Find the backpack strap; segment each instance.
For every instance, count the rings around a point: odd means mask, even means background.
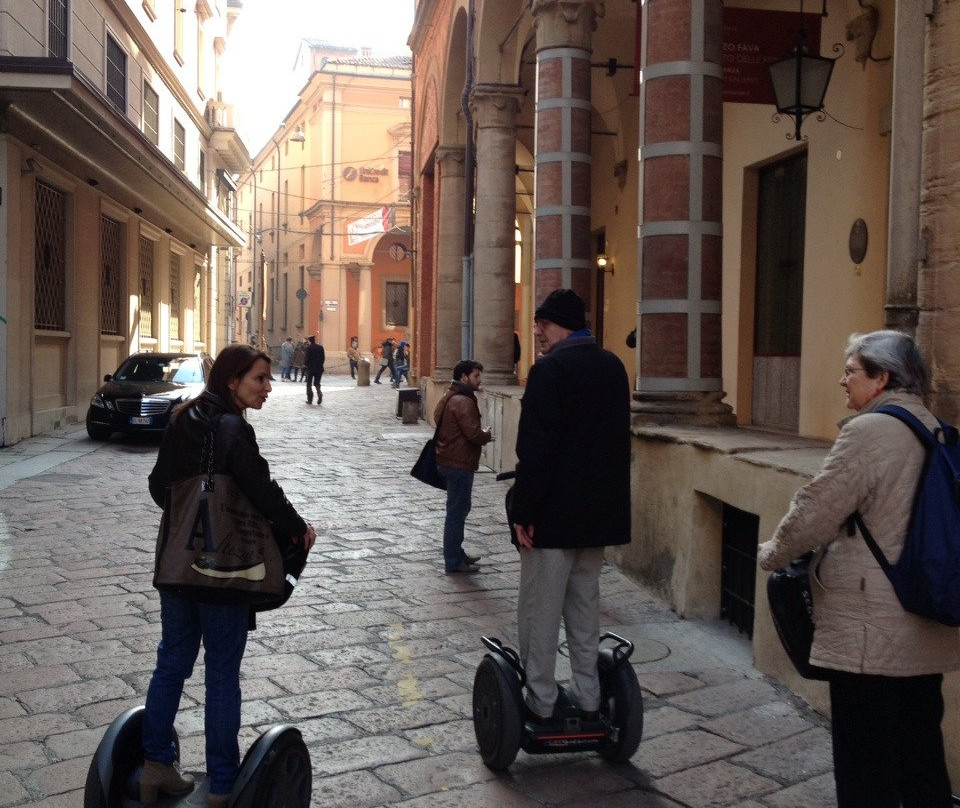
[[[938,443],[938,435],[927,428],[920,419],[908,410],[898,405],[887,404],[877,408],[874,412],[889,415],[896,418],[907,425],[924,446],[928,452]],[[866,526],[861,513],[857,510],[847,519],[847,529],[848,535],[853,536],[858,528],[862,537],[881,568],[890,577],[892,566]],[[940,421],[940,428],[937,432],[943,431],[945,437],[949,437],[949,430],[957,431]]]
[[[908,426],[927,449],[932,448],[938,441],[937,435],[926,427],[923,422],[907,409],[897,405],[886,404],[878,408],[873,412],[886,414],[896,418]],[[945,433],[953,428],[938,420],[940,427]]]

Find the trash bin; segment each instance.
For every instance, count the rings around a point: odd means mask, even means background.
[[[416,411],[419,418],[420,402],[420,390],[415,387],[410,389],[402,389],[398,390],[398,396],[396,416],[399,418],[403,416],[403,407],[405,402],[414,402],[416,406]]]
[[[358,363],[357,372],[357,386],[370,386],[370,361],[365,358],[361,358]]]

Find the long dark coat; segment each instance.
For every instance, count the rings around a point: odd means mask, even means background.
[[[517,440],[518,465],[512,507],[512,521],[534,527],[534,546],[540,548],[572,548],[627,544],[630,540],[630,438],[629,383],[623,363],[613,354],[600,348],[592,336],[572,336],[558,343],[531,368],[523,398]]]

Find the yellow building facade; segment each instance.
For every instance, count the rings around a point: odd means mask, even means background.
[[[5,445],[84,418],[92,393],[125,356],[137,350],[215,351],[233,336],[227,300],[232,288],[233,251],[245,241],[237,221],[234,176],[248,166],[250,157],[232,125],[232,108],[222,100],[220,81],[231,26],[242,5],[236,0],[202,0],[189,8],[157,0],[96,0],[87,4],[64,0],[35,3],[0,0],[0,285],[0,444]]]
[[[239,204],[246,217],[252,247],[239,256],[237,282],[238,300],[250,303],[237,311],[241,337],[259,343],[275,352],[288,335],[296,342],[313,334],[327,351],[327,368],[346,367],[346,350],[353,336],[358,337],[361,351],[369,357],[387,336],[410,340],[413,307],[410,292],[411,243],[409,221],[411,146],[411,74],[409,57],[343,56],[343,49],[307,41],[304,50],[313,57],[304,61],[312,68],[294,106],[272,138],[254,158],[252,172],[240,179]]]
[[[765,577],[755,566],[756,543],[769,537],[798,487],[815,473],[845,411],[838,381],[848,334],[890,326],[915,331],[934,370],[933,409],[955,423],[960,417],[960,330],[954,282],[960,260],[960,141],[950,136],[960,127],[960,3],[907,0],[815,4],[705,0],[532,0],[420,0],[410,41],[415,63],[414,164],[418,312],[430,312],[418,358],[429,412],[463,346],[497,374],[485,386],[481,406],[499,439],[484,460],[496,469],[511,468],[522,381],[535,353],[531,317],[539,300],[558,286],[574,287],[588,302],[589,323],[601,343],[623,359],[634,385],[632,542],[610,557],[646,580],[683,616],[727,619],[750,640],[756,664],[825,710],[826,688],[795,675],[774,634],[764,595]],[[776,110],[767,66],[796,52],[832,59],[825,100],[796,119]],[[955,784],[960,783],[960,677],[949,676],[944,730]],[[515,372],[509,363],[512,331],[520,333],[521,360]]]

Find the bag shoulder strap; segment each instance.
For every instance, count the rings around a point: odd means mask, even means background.
[[[937,438],[935,434],[925,426],[921,420],[908,410],[900,406],[888,404],[878,408],[875,412],[889,415],[896,418],[908,426],[914,433],[917,437],[928,449],[937,443]],[[942,428],[946,426],[943,422],[940,422]]]
[[[212,489],[212,479],[214,472],[214,467],[215,441],[223,414],[222,412],[217,412],[210,416],[208,423],[208,427],[206,431],[201,449],[201,473],[206,475],[206,484],[208,489]]]
[[[442,410],[438,419],[437,424],[434,435],[434,440],[436,440],[439,435],[440,429],[442,422],[443,415],[445,414],[446,407],[449,405],[450,399],[458,395],[465,395],[464,393],[458,392],[454,392],[447,400]]]
[[[936,434],[932,432],[912,413],[903,407],[896,405],[888,404],[877,408],[875,412],[888,415],[896,418],[907,425],[928,451],[932,449],[938,442]],[[880,566],[887,575],[891,576],[892,566],[867,527],[860,512],[856,510],[848,519],[848,535],[854,535],[854,526],[858,529],[868,547]],[[941,421],[941,428],[948,427]]]

